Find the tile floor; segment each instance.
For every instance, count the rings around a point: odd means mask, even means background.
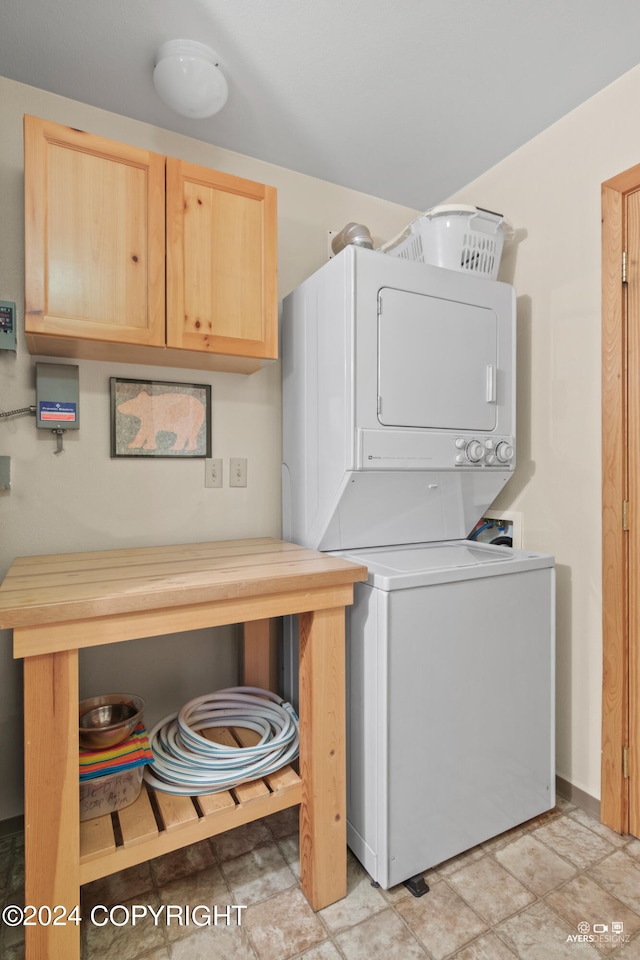
[[[552,960],[616,956],[623,960],[640,960],[640,840],[616,835],[574,806],[560,800],[557,809],[427,872],[430,893],[417,900],[401,885],[387,892],[373,886],[360,865],[349,854],[348,895],[344,900],[313,914],[298,885],[297,811],[285,812],[83,887],[82,916],[87,919],[94,907],[95,924],[82,920],[82,960],[339,960]],[[18,834],[0,839],[0,897],[8,904],[23,902],[23,840]],[[24,952],[20,929],[1,925],[0,956],[3,960],[22,960]],[[204,905],[208,913],[193,911],[202,923],[215,903],[219,912],[217,925],[179,924],[187,906]],[[151,915],[132,925],[133,905],[151,907],[161,919],[156,924]],[[114,904],[113,922],[100,923]],[[228,925],[224,911],[231,906]]]

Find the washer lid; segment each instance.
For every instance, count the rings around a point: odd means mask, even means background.
[[[386,590],[399,589],[449,581],[469,579],[553,565],[553,558],[543,554],[534,554],[504,546],[474,543],[468,540],[460,540],[370,548],[341,552],[341,556],[367,566],[369,571],[368,584]]]

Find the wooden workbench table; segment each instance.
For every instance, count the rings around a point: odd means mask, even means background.
[[[366,579],[366,568],[282,541],[266,538],[23,558],[15,559],[0,590],[0,627],[14,628],[14,657],[24,659],[25,767],[25,903],[37,907],[62,905],[70,912],[79,902],[79,885],[300,802],[300,862],[302,890],[316,911],[346,894],[346,842],[344,660],[344,607],[353,601],[353,582]],[[268,673],[269,618],[300,614],[300,770],[253,783],[247,792],[233,791],[196,799],[149,796],[144,786],[138,802],[122,811],[123,825],[110,833],[111,816],[85,822],[80,832],[78,774],[78,649],[224,624],[245,623],[245,683]],[[26,960],[76,960],[80,952],[80,924],[26,926]],[[188,801],[189,811],[173,803],[174,799]]]

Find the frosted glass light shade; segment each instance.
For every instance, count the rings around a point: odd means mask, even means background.
[[[210,48],[196,41],[176,40],[163,44],[157,53],[153,79],[157,93],[166,104],[181,115],[196,119],[208,117],[218,112],[225,105],[228,95],[228,88],[226,80],[218,65],[217,57]]]

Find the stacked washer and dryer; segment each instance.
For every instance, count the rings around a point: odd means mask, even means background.
[[[405,881],[417,896],[426,890],[422,872],[554,806],[554,564],[551,556],[470,541],[466,538],[515,470],[515,294],[510,284],[349,245],[283,300],[282,326],[283,410],[283,536],[295,542],[349,558],[369,567],[368,582],[355,585],[355,603],[347,611],[347,843],[375,882],[386,888]],[[293,700],[297,639],[293,620],[285,634],[285,695]]]

